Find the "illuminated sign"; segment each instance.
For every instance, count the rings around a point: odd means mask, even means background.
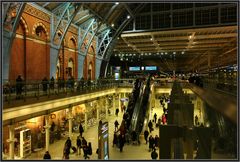
[[[140,67],[129,67],[129,71],[140,71]]]
[[[145,69],[146,71],[157,70],[157,66],[145,66]]]

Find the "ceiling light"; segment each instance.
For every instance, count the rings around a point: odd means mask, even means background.
[[[151,53],[148,54],[151,55]]]
[[[181,54],[184,54],[186,52],[182,51]]]
[[[115,5],[118,5],[119,3],[120,2],[116,2]]]
[[[163,52],[161,52],[161,55],[163,55]]]
[[[130,19],[130,16],[128,14],[127,19]]]
[[[114,24],[110,25],[113,27],[114,27]]]
[[[176,52],[173,52],[173,54],[176,54]]]
[[[147,53],[144,54],[147,55]]]
[[[151,41],[154,39],[150,38]]]
[[[169,53],[165,52],[165,56],[166,55]]]
[[[123,61],[123,58],[119,59],[122,61]]]
[[[136,54],[133,54],[133,56],[136,56]]]
[[[120,37],[116,38],[119,39],[119,38]]]
[[[125,59],[128,61],[128,58]]]
[[[156,54],[159,55],[159,53]]]
[[[141,53],[142,56],[145,54]]]

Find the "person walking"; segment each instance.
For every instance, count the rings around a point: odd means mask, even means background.
[[[65,143],[63,151],[63,159],[69,159],[70,149],[70,148],[67,143]]]
[[[146,142],[147,145],[148,140],[147,139],[149,135],[149,131],[146,129],[144,132],[144,138]]]
[[[158,135],[156,135],[154,140],[155,142],[155,147],[159,147],[159,139]]]
[[[83,136],[82,139],[82,147],[87,146],[87,142]]]
[[[114,132],[113,141],[113,148],[115,144],[116,146],[117,144],[117,137],[118,139],[117,134],[118,133]]]
[[[91,142],[89,142],[87,147],[87,151],[88,153],[86,154],[91,155],[92,155],[92,149]]]
[[[123,150],[124,145],[125,141],[125,138],[123,134],[121,136],[120,134],[119,142],[120,148],[120,152],[124,151]]]
[[[84,131],[83,127],[80,122],[79,129],[80,136],[81,138]]]
[[[153,135],[150,135],[149,140],[149,151],[152,151],[154,148],[155,141],[153,137],[151,136]]]
[[[118,116],[119,110],[119,108],[117,108],[115,112],[115,115]]]
[[[154,117],[154,122],[156,123],[157,118],[157,114],[155,112]]]
[[[148,126],[151,134],[151,131],[153,131],[153,125],[151,121],[151,119],[148,124]]]
[[[151,154],[151,158],[154,160],[156,160],[158,156],[158,155],[155,148],[154,149]]]
[[[118,129],[119,124],[117,120],[116,119],[114,123],[115,127],[115,131],[119,130]]]
[[[48,151],[46,151],[43,158],[43,159],[47,160],[45,159],[51,159],[51,156]]]
[[[76,141],[77,151],[77,155],[81,155],[82,142],[81,141],[80,137],[78,136]]]
[[[70,137],[68,137],[68,140],[67,138],[66,143],[67,147],[71,148],[72,147],[72,143]]]
[[[83,145],[84,159],[89,159],[90,157],[88,155],[88,146],[87,145]]]

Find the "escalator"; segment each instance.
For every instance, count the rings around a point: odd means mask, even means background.
[[[129,130],[132,136],[136,136],[136,140],[140,141],[139,140],[139,136],[142,131],[144,123],[144,121],[147,115],[148,112],[149,114],[149,104],[150,88],[150,76],[147,80],[146,85],[142,90],[140,93],[139,97],[136,102],[132,116],[130,125]],[[133,137],[132,137],[133,139],[135,138]]]

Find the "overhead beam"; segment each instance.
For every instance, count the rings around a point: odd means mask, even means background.
[[[235,25],[233,26],[216,27],[201,28],[195,29],[187,29],[171,30],[167,30],[167,31],[165,30],[153,32],[139,32],[125,33],[121,34],[121,37],[129,37],[146,36],[156,35],[167,34],[173,34],[186,33],[197,32],[195,33],[203,32],[207,32],[205,31],[209,32],[224,31],[232,31],[232,30],[237,32],[237,26]]]

